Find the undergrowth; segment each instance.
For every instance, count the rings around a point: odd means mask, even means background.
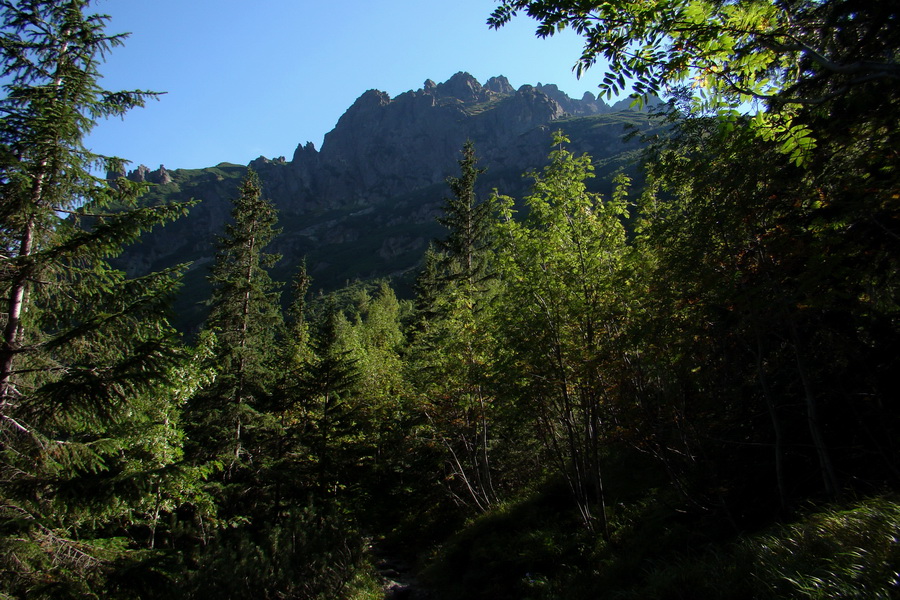
[[[900,500],[893,496],[872,497],[838,506],[812,508],[789,523],[776,524],[761,532],[718,539],[703,538],[691,521],[666,507],[665,499],[654,493],[638,501],[617,505],[611,512],[614,532],[609,543],[580,526],[559,489],[547,490],[515,505],[508,505],[476,520],[445,544],[424,574],[440,599],[593,600],[601,599],[634,600],[717,599],[722,600],[827,599],[900,599]]]

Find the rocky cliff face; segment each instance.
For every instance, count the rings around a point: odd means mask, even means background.
[[[483,194],[494,187],[514,196],[524,192],[523,173],[541,166],[547,158],[551,130],[562,128],[571,136],[575,150],[589,151],[600,160],[635,148],[621,142],[624,121],[646,121],[646,117],[633,111],[621,112],[589,94],[578,100],[569,98],[553,84],[524,85],[515,91],[504,76],[493,77],[483,84],[461,71],[442,84],[427,80],[421,89],[394,96],[372,89],[360,96],[325,137],[320,151],[309,142],[299,145],[290,160],[260,157],[248,165],[259,173],[264,193],[278,206],[283,233],[276,247],[286,257],[277,276],[287,279],[297,259],[307,254],[312,272],[322,287],[332,287],[356,278],[397,274],[415,266],[430,238],[441,234],[433,222],[447,193],[445,178],[456,173],[460,150],[466,140],[474,141],[481,166],[489,170],[481,179]],[[204,279],[216,236],[221,234],[245,166],[224,164],[201,170],[151,170],[143,165],[130,172],[109,175],[154,183],[147,201],[200,199],[188,217],[146,237],[141,244],[123,257],[123,264],[133,273],[157,268],[183,260],[195,260],[195,269],[187,284],[189,297]]]
[[[483,162],[510,166],[533,162],[546,154],[546,148],[523,143],[521,138],[565,117],[605,114],[613,110],[589,93],[579,100],[570,99],[554,85],[523,86],[515,91],[505,77],[493,77],[482,85],[469,74],[460,72],[439,85],[428,79],[420,90],[405,92],[394,98],[379,90],[368,90],[360,96],[325,137],[321,152],[309,142],[298,146],[291,160],[258,158],[249,165],[261,173],[268,194],[284,210],[295,212],[367,205],[381,202],[422,187],[442,182],[453,170],[458,153],[466,139],[474,141]],[[126,175],[129,179],[164,185],[172,182],[172,175],[162,166],[154,172],[142,165]]]
[[[391,98],[383,92],[375,90],[366,91],[342,116],[333,130],[325,136],[321,152],[317,152],[308,144],[297,148],[291,166],[295,177],[307,195],[304,200],[320,207],[364,206],[443,181],[464,142],[471,138],[482,149],[486,160],[494,158],[517,137],[535,128],[563,117],[565,113],[559,103],[527,85],[515,92],[504,77],[492,78],[484,87],[467,73],[458,73],[443,83],[425,82],[423,88]]]

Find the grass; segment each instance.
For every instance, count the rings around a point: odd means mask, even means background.
[[[796,523],[780,526],[768,533],[739,542],[735,556],[751,565],[750,571],[759,593],[772,598],[801,598],[808,599],[843,598],[877,599],[900,598],[900,502],[895,498],[878,497],[863,500],[845,507],[827,509],[810,513]]]
[[[616,504],[610,515],[614,532],[610,543],[580,526],[560,486],[552,485],[524,501],[502,507],[475,520],[444,544],[425,573],[440,599],[544,600],[548,599],[589,600],[604,598],[627,600],[675,600],[679,599],[756,600],[794,599],[799,600],[849,599],[886,600],[900,598],[900,499],[889,496],[866,498],[842,505],[811,508],[791,522],[773,524],[763,531],[723,538],[720,533],[708,534],[703,519],[686,519],[671,507],[664,493],[656,492]]]

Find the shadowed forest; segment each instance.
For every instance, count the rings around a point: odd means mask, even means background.
[[[112,263],[144,233],[186,215],[196,203],[149,205],[140,201],[149,184],[96,177],[96,170],[121,171],[122,159],[92,154],[83,140],[97,122],[142,106],[154,92],[104,90],[100,83],[104,55],[124,42],[86,0],[2,0],[0,104],[0,598],[542,599],[649,598],[900,598],[900,358],[899,9],[891,3],[826,0],[499,1],[487,24],[498,29],[513,19],[534,18],[541,38],[570,27],[586,40],[579,66],[610,95],[633,89],[637,102],[663,96],[657,135],[646,138],[641,186],[620,173],[607,196],[591,192],[592,158],[572,152],[559,132],[524,198],[474,193],[482,169],[473,143],[460,149],[458,174],[447,179],[440,236],[425,253],[412,298],[398,298],[390,281],[359,281],[333,293],[313,295],[305,258],[295,256],[292,282],[272,280],[279,215],[248,168],[209,272],[209,315],[197,336],[185,337],[173,327],[172,298],[188,265],[130,278]]]

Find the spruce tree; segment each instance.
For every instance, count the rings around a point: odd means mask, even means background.
[[[273,432],[273,439],[267,459],[263,485],[270,486],[272,495],[272,514],[278,520],[291,503],[284,501],[295,495],[297,490],[305,488],[306,465],[296,460],[296,456],[303,453],[301,434],[305,421],[298,405],[300,398],[297,393],[298,385],[314,358],[309,325],[306,314],[306,297],[312,280],[307,271],[305,257],[300,263],[291,285],[292,297],[285,314],[282,338],[277,364],[279,372],[267,408],[278,422]]]
[[[323,498],[334,497],[341,485],[348,445],[357,433],[356,407],[351,401],[352,393],[359,379],[358,367],[347,346],[350,325],[344,313],[331,301],[313,343],[314,356],[301,376],[296,392],[303,409],[306,430],[304,439],[316,464],[314,477],[319,492]]]
[[[447,236],[437,242],[438,248],[444,252],[444,265],[446,278],[464,281],[472,285],[482,280],[486,275],[487,263],[485,250],[489,244],[494,212],[493,204],[488,201],[478,201],[475,188],[478,175],[486,170],[477,166],[477,159],[473,142],[467,140],[462,151],[462,157],[458,162],[460,169],[460,177],[447,177],[447,182],[454,196],[444,199],[443,216],[438,218],[438,222],[447,228]]]
[[[278,287],[266,270],[281,258],[264,250],[278,233],[276,209],[262,194],[258,175],[249,169],[239,189],[225,234],[219,241],[216,259],[209,279],[213,285],[210,314],[206,324],[212,343],[211,367],[216,373],[215,380],[191,402],[192,440],[196,443],[194,460],[212,462],[225,471],[226,479],[247,476],[238,474],[253,463],[255,454],[261,450],[267,424],[266,405],[274,383],[276,333],[282,326]]]
[[[271,380],[271,367],[270,354],[274,348],[275,334],[281,324],[279,284],[272,281],[268,271],[281,257],[264,250],[281,231],[275,228],[278,213],[271,202],[263,198],[258,176],[251,168],[241,184],[239,194],[232,211],[233,223],[226,225],[226,235],[220,239],[215,263],[210,279],[214,287],[207,326],[216,333],[225,363],[221,364],[224,375],[232,379],[235,396],[258,396]]]
[[[94,154],[84,146],[84,137],[101,117],[120,116],[153,95],[142,91],[109,92],[99,86],[98,66],[106,53],[125,38],[104,33],[105,16],[87,14],[88,0],[0,2],[0,69],[5,95],[0,101],[0,292],[3,320],[0,366],[0,595],[38,597],[47,594],[102,595],[115,560],[126,561],[139,537],[152,546],[151,536],[136,535],[135,525],[153,528],[176,494],[165,471],[181,451],[176,402],[186,386],[168,383],[174,372],[182,368],[176,336],[164,317],[167,298],[178,282],[178,269],[130,279],[107,262],[145,230],[184,213],[186,206],[137,207],[142,186],[122,179],[113,186],[91,173],[96,165],[114,166],[122,161]]]
[[[285,322],[285,346],[287,350],[284,361],[285,363],[283,368],[286,374],[309,360],[311,352],[309,327],[306,316],[306,299],[312,280],[307,270],[305,257],[300,263],[292,282],[292,294],[291,303],[287,310]]]
[[[496,219],[493,201],[478,201],[475,189],[478,175],[485,170],[478,168],[474,145],[467,141],[462,151],[459,176],[446,178],[453,196],[445,199],[444,214],[437,220],[448,229],[446,237],[436,242],[438,252],[430,248],[426,255],[425,268],[417,282],[419,318],[411,377],[421,392],[421,409],[428,421],[430,433],[445,454],[450,494],[484,511],[497,500],[491,461],[495,405],[489,382],[496,354],[490,326],[489,309],[494,290],[491,274],[491,237]]]

